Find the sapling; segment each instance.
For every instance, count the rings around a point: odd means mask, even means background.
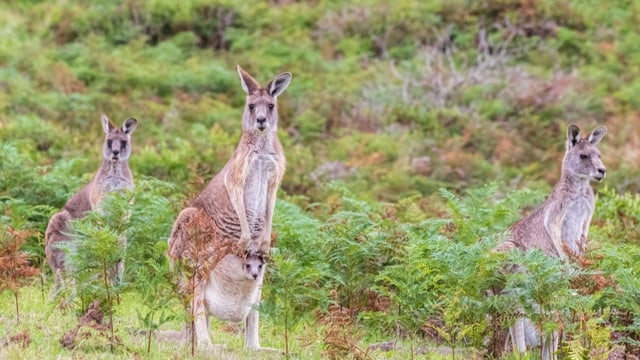
[[[269,280],[263,287],[263,296],[266,301],[261,305],[260,309],[278,320],[284,327],[285,356],[291,357],[290,338],[291,328],[306,319],[326,297],[322,285],[328,275],[325,263],[320,252],[310,251],[304,251],[305,248],[315,248],[320,245],[321,239],[318,231],[320,225],[317,220],[304,214],[302,210],[293,204],[278,200],[274,221],[274,230],[277,234],[277,239],[270,260],[270,269],[267,274]]]
[[[113,315],[114,301],[124,288],[124,279],[119,274],[116,265],[126,258],[126,248],[124,240],[127,223],[122,220],[128,218],[130,203],[132,199],[132,192],[112,193],[103,200],[100,211],[93,211],[87,214],[84,218],[72,221],[70,226],[73,241],[61,243],[60,247],[67,253],[69,259],[70,267],[68,274],[74,284],[75,297],[79,298],[81,312],[85,311],[89,304],[97,300],[108,313],[111,338],[110,346],[113,353],[114,336]]]
[[[143,305],[141,309],[136,308],[137,318],[146,331],[147,341],[147,352],[150,352],[152,338],[162,324],[172,320],[175,316],[169,311],[167,306],[175,297],[171,275],[166,256],[167,245],[165,239],[171,228],[171,221],[175,216],[175,211],[172,205],[172,196],[175,196],[175,186],[158,180],[148,179],[143,179],[136,184],[135,196],[136,200],[131,209],[131,217],[128,224],[127,233],[127,257],[137,261],[130,261],[126,269],[127,287],[138,294]]]

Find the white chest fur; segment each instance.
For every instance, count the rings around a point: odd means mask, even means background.
[[[594,206],[593,201],[591,201],[586,197],[580,197],[567,202],[564,206],[563,213],[564,224],[563,222],[563,229],[577,233],[572,236],[579,236],[582,229],[588,222],[593,212]]]
[[[261,275],[255,280],[248,278],[243,270],[243,261],[235,255],[227,255],[214,269],[211,274],[210,279],[205,289],[205,299],[207,304],[207,308],[210,314],[223,321],[240,322],[244,321],[251,310],[259,305],[260,290],[263,280],[263,275]]]
[[[252,224],[254,219],[262,219],[266,211],[266,203],[269,184],[275,180],[277,168],[277,160],[275,154],[263,153],[256,153],[251,159],[245,182],[245,206],[247,211],[248,219]]]
[[[100,180],[99,182],[103,189],[107,192],[111,192],[125,190],[131,190],[133,187],[131,180],[125,177],[120,174],[109,174]]]

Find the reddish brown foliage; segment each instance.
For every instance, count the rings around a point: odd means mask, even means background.
[[[0,233],[0,292],[10,289],[14,294],[16,309],[16,316],[19,322],[19,314],[18,293],[25,280],[40,273],[39,269],[31,266],[29,262],[29,255],[20,251],[20,248],[27,238],[33,234],[33,231],[23,230],[17,231],[11,227],[7,227],[7,231]]]
[[[318,321],[326,326],[323,341],[325,344],[325,356],[331,359],[342,359],[351,354],[354,359],[364,359],[369,358],[363,350],[358,347],[360,337],[357,333],[352,321],[353,311],[338,304],[338,294],[336,290],[331,290],[330,297],[333,303],[329,307],[327,314],[317,313]]]
[[[382,295],[375,291],[371,290],[366,290],[367,298],[367,304],[365,309],[369,311],[381,312],[385,312],[392,306],[391,300],[389,297]]]
[[[244,256],[244,251],[237,246],[238,242],[231,239],[227,239],[216,235],[218,233],[214,222],[201,210],[197,210],[193,216],[183,225],[186,230],[185,233],[186,240],[182,241],[176,241],[168,250],[169,256],[179,258],[178,266],[179,270],[185,272],[191,281],[184,281],[184,279],[177,279],[178,288],[177,290],[179,294],[188,295],[193,295],[195,286],[201,282],[207,280],[211,272],[220,261],[228,254],[234,254],[238,256]]]
[[[187,240],[179,242],[175,242],[173,247],[168,250],[169,256],[180,256],[179,266],[181,270],[195,276],[197,282],[204,280],[206,281],[214,268],[226,255],[232,254],[242,258],[246,256],[244,249],[240,248],[238,240],[217,236],[218,232],[214,222],[201,210],[197,210],[193,216],[184,224]],[[181,285],[180,293],[193,294],[193,289],[189,290],[184,282],[180,281]],[[274,247],[277,240],[277,234],[272,231],[270,241],[270,246]],[[265,259],[269,254],[264,254]]]
[[[564,244],[562,246],[565,253],[571,260],[575,262],[582,268],[598,272],[591,275],[579,276],[572,281],[572,287],[578,291],[581,295],[590,295],[609,287],[615,286],[615,279],[613,275],[605,277],[598,268],[594,268],[595,260],[601,256],[596,254],[586,253],[583,255],[578,255],[574,253]]]
[[[0,291],[9,290],[17,292],[26,278],[39,274],[40,270],[29,265],[29,255],[20,251],[20,248],[27,238],[33,234],[33,231],[23,230],[18,231],[8,226],[7,230],[0,239]]]
[[[325,325],[323,339],[325,346],[325,350],[324,355],[331,359],[340,359],[348,357],[355,359],[366,359],[370,358],[368,352],[374,350],[382,350],[387,351],[392,349],[384,349],[393,345],[387,344],[375,344],[369,347],[365,351],[358,346],[361,337],[354,324],[354,320],[360,312],[364,311],[385,312],[391,307],[391,299],[372,290],[368,289],[356,296],[359,300],[353,300],[350,306],[344,306],[340,303],[338,291],[334,289],[330,291],[329,295],[332,303],[329,307],[327,313],[320,311],[316,311],[316,316],[319,323]]]
[[[326,314],[319,311],[316,314],[319,323],[325,325],[323,341],[325,344],[325,354],[328,358],[335,359],[340,359],[344,358],[348,355],[355,359],[366,359],[370,358],[368,354],[370,350],[383,350],[391,344],[378,344],[368,347],[366,351],[357,346],[361,337],[358,333],[354,324],[354,320],[360,312],[364,311],[383,312],[387,311],[391,306],[391,299],[372,290],[368,289],[358,297],[361,301],[355,301],[348,307],[341,305],[339,299],[338,291],[331,289],[330,296],[332,302]]]

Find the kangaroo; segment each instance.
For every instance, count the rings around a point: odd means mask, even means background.
[[[212,315],[224,321],[245,322],[245,349],[261,350],[258,334],[258,313],[255,309],[260,300],[265,267],[264,258],[270,248],[272,223],[277,191],[285,170],[285,157],[277,133],[278,118],[277,98],[288,86],[292,77],[290,73],[281,73],[263,87],[239,66],[237,66],[242,88],[246,94],[246,101],[242,118],[242,134],[239,143],[229,161],[187,208],[181,211],[174,223],[169,239],[168,255],[173,268],[176,261],[186,261],[205,271],[198,271],[191,275],[193,282],[191,312],[194,316],[195,335],[199,346],[212,347],[209,335],[209,316]],[[198,233],[206,233],[204,244],[200,243],[203,236],[193,236]],[[184,285],[188,279],[182,275],[180,281]],[[190,326],[187,326],[186,336],[190,336]]]
[[[128,160],[131,154],[131,136],[137,125],[137,120],[133,118],[126,119],[121,128],[117,128],[103,113],[101,117],[102,126],[106,135],[102,151],[103,161],[93,180],[86,185],[69,200],[60,211],[52,216],[45,231],[45,254],[55,278],[54,287],[54,293],[61,289],[62,281],[62,276],[66,268],[64,252],[56,246],[61,242],[70,241],[68,224],[70,220],[82,218],[90,211],[99,209],[101,200],[110,192],[133,189],[134,185],[132,174],[128,164]],[[124,264],[121,262],[117,264],[116,272],[119,277],[122,273]]]
[[[598,127],[582,139],[579,127],[570,124],[567,131],[566,150],[562,163],[561,177],[548,198],[531,214],[512,225],[510,229],[510,238],[494,251],[505,251],[515,247],[525,251],[536,248],[540,249],[548,256],[561,259],[583,256],[585,250],[590,222],[595,208],[595,196],[589,181],[601,182],[605,178],[606,169],[601,160],[600,152],[596,147],[608,130],[602,126]],[[514,346],[520,353],[525,352],[527,345],[537,346],[536,330],[528,319],[517,319],[510,332]],[[544,339],[542,346],[543,359],[557,359],[558,334],[554,333]]]

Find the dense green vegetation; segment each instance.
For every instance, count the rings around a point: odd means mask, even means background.
[[[124,229],[97,214],[77,224],[78,237],[102,240],[106,246],[124,232],[129,240],[125,280],[112,307],[116,334],[122,341],[114,357],[165,358],[187,356],[186,348],[154,340],[147,355],[148,340],[139,330],[179,329],[184,317],[172,288],[165,258],[166,240],[176,214],[226,162],[238,140],[244,95],[235,68],[237,63],[263,83],[284,70],[293,73],[292,85],[279,98],[280,134],[288,161],[273,226],[278,237],[263,294],[261,334],[263,345],[285,349],[285,340],[296,357],[407,358],[427,354],[451,358],[450,349],[458,349],[457,358],[498,354],[504,331],[520,308],[545,332],[564,329],[562,353],[566,358],[591,359],[640,353],[640,100],[640,2],[625,0],[429,0],[304,1],[160,0],[8,0],[0,3],[0,218],[3,246],[14,236],[7,228],[32,231],[21,248],[47,279],[28,280],[20,292],[20,323],[15,316],[13,291],[0,293],[0,358],[114,358],[104,342],[87,343],[74,350],[63,350],[57,340],[74,325],[88,298],[104,294],[98,285],[84,291],[63,309],[47,298],[53,281],[44,257],[43,233],[48,220],[98,169],[103,133],[98,119],[103,112],[118,123],[130,116],[138,118],[130,163],[137,185],[130,223]],[[604,184],[594,185],[599,198],[591,227],[587,260],[580,264],[562,264],[537,253],[491,254],[509,225],[540,203],[558,178],[568,122],[587,130],[604,123],[609,130],[600,147],[608,173]],[[221,326],[212,326],[212,340],[228,344],[230,358],[245,358],[240,334],[224,335]],[[512,263],[524,264],[529,276],[500,271]],[[395,349],[388,354],[367,347],[385,341],[394,341]],[[26,348],[9,338],[25,332],[32,338]],[[76,279],[88,285],[95,273]],[[492,289],[505,289],[500,295],[486,296]]]

